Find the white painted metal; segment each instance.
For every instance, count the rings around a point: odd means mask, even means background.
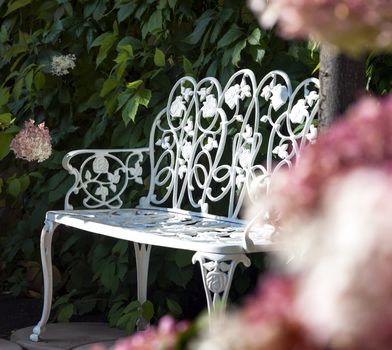
[[[78,150],[67,153],[62,162],[63,166],[69,173],[75,177],[75,181],[73,185],[66,194],[64,207],[67,209],[73,209],[71,202],[72,196],[81,194],[83,197],[83,208],[93,209],[105,207],[110,208],[120,208],[123,204],[121,197],[131,180],[137,183],[143,183],[142,178],[142,169],[140,164],[143,159],[143,153],[149,152],[149,148],[140,148],[138,149],[132,149],[116,150],[112,149],[102,150]],[[71,164],[71,160],[76,160],[81,159],[81,162],[77,168]]]
[[[54,231],[58,224],[53,221],[46,220],[43,228],[41,234],[40,246],[43,275],[44,285],[44,302],[42,315],[40,320],[37,325],[33,328],[33,332],[30,336],[30,340],[35,341],[35,342],[39,340],[39,336],[45,331],[45,327],[47,323],[49,316],[52,302],[53,286],[53,272],[52,267],[51,244]]]
[[[313,78],[302,81],[294,90],[288,77],[283,71],[272,71],[258,83],[252,71],[245,69],[234,74],[223,89],[215,78],[206,78],[198,82],[190,77],[181,78],[174,86],[170,94],[166,108],[159,113],[153,124],[148,148],[120,150],[81,150],[68,153],[62,164],[76,180],[65,197],[65,210],[48,212],[41,240],[41,251],[45,285],[45,298],[42,318],[31,336],[31,340],[37,341],[48,319],[51,301],[52,287],[50,251],[51,239],[55,226],[61,224],[100,234],[134,242],[136,255],[139,301],[144,302],[147,297],[148,264],[151,246],[155,245],[195,251],[193,262],[200,262],[209,310],[213,310],[218,303],[225,305],[236,265],[241,262],[247,266],[250,262],[244,253],[274,250],[280,247],[271,240],[276,228],[267,225],[258,229],[238,218],[245,198],[256,201],[255,193],[267,192],[275,173],[285,167],[291,167],[305,144],[315,140],[318,132],[313,121],[318,109],[318,80]],[[142,183],[142,163],[147,152],[150,159],[151,174],[148,194],[140,199],[140,209],[122,209],[125,192],[130,182]],[[212,215],[217,204],[227,208],[223,216]],[[74,203],[80,200],[84,210],[74,210]],[[256,178],[259,189],[250,186]]]
[[[214,311],[225,309],[227,302],[228,295],[236,266],[240,263],[243,263],[246,267],[250,267],[250,259],[244,254],[208,254],[200,252],[196,252],[192,259],[193,263],[199,262],[201,270],[207,301],[208,311],[210,314]]]
[[[141,244],[134,242],[135,255],[136,259],[137,275],[137,294],[138,300],[142,305],[147,299],[147,292],[148,272],[149,260],[151,249],[151,245]],[[138,330],[143,330],[147,328],[148,322],[142,317],[140,317],[137,322],[137,326]]]

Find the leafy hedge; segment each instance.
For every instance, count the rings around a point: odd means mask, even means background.
[[[40,292],[39,233],[46,209],[62,208],[62,199],[72,180],[61,167],[61,159],[66,152],[76,148],[99,147],[112,148],[145,146],[153,118],[163,106],[171,86],[181,75],[188,74],[196,77],[217,76],[223,83],[237,68],[250,67],[260,76],[272,69],[284,69],[294,80],[300,80],[315,72],[319,54],[305,43],[287,43],[260,29],[242,0],[199,1],[155,0],[0,0],[0,70],[1,74],[0,97],[0,155],[1,275],[2,289],[38,297]],[[132,330],[140,311],[147,320],[168,311],[177,316],[191,316],[200,309],[203,293],[198,273],[190,264],[190,253],[157,249],[153,250],[150,272],[150,297],[158,309],[154,310],[149,302],[142,307],[136,302],[135,271],[133,247],[126,242],[117,242],[107,238],[92,237],[61,227],[55,236],[54,249],[55,279],[58,299],[55,303],[56,317],[61,320],[93,311],[107,312],[111,324]],[[9,151],[9,143],[23,122],[31,118],[38,122],[44,121],[51,131],[55,151],[49,160],[35,164],[16,159]],[[58,76],[51,74],[50,63],[53,57],[68,54],[76,55],[76,66],[68,75]],[[242,294],[250,288],[257,273],[251,272],[240,276],[235,285],[234,297]],[[373,65],[368,68],[382,82],[385,76],[374,73]],[[135,202],[138,191],[133,191],[131,201]],[[262,258],[255,259],[256,265],[262,265]]]

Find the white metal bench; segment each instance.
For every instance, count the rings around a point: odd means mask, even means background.
[[[234,74],[223,89],[215,78],[206,78],[197,83],[192,77],[184,77],[177,82],[170,93],[167,105],[158,115],[153,124],[148,148],[117,150],[79,150],[68,153],[62,163],[76,181],[65,197],[65,210],[48,211],[41,237],[41,254],[44,278],[44,304],[42,317],[30,338],[36,342],[44,330],[50,313],[52,298],[52,277],[51,244],[53,233],[58,225],[64,225],[103,235],[134,242],[137,269],[138,299],[142,304],[146,299],[148,267],[151,245],[195,251],[193,263],[199,261],[207,299],[208,311],[212,311],[217,303],[225,305],[235,269],[240,262],[249,267],[250,262],[247,253],[268,251],[277,248],[271,238],[275,230],[271,225],[251,229],[244,220],[238,218],[246,196],[254,199],[250,184],[256,177],[267,192],[272,175],[282,167],[290,167],[304,145],[315,138],[317,131],[312,122],[318,111],[318,79],[312,78],[303,81],[293,90],[288,76],[280,71],[272,71],[258,83],[252,71],[245,69]],[[128,184],[134,182],[142,184],[142,164],[148,154],[151,168],[148,194],[140,200],[139,208],[123,209],[123,197]],[[76,210],[71,203],[82,200],[83,210]]]

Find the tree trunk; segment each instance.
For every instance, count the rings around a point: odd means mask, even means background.
[[[366,85],[366,80],[365,76],[366,68],[364,58],[356,60],[348,57],[340,53],[332,47],[326,45],[322,45],[320,56],[320,70],[319,74],[320,82],[320,107],[319,120],[321,131],[329,126],[333,120],[337,119],[358,96],[360,92],[364,92]]]

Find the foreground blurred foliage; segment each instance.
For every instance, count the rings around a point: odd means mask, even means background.
[[[178,78],[186,74],[197,77],[216,76],[223,84],[236,69],[248,67],[254,70],[259,77],[273,69],[284,69],[294,81],[317,73],[318,53],[310,44],[285,42],[259,27],[242,0],[199,1],[155,0],[0,0],[0,74],[0,205],[1,289],[17,294],[24,293],[36,297],[40,296],[42,282],[39,259],[39,234],[47,209],[62,209],[62,199],[73,180],[61,167],[61,159],[67,151],[78,148],[112,148],[145,146],[154,116],[163,108],[171,86]],[[197,266],[191,266],[191,252],[153,248],[149,273],[150,301],[141,306],[136,301],[136,272],[132,244],[90,235],[60,227],[55,235],[54,248],[56,317],[61,321],[95,311],[107,314],[111,324],[132,330],[140,312],[148,320],[168,312],[178,317],[192,317],[204,304],[204,294]],[[54,153],[47,161],[39,164],[16,159],[9,151],[9,143],[25,120],[45,121],[51,131]],[[389,89],[392,75],[387,57],[369,59],[369,86],[380,93]],[[262,263],[262,257],[255,257],[255,268],[235,279],[232,297],[236,298],[250,289]],[[50,65],[52,58],[61,55],[76,55],[75,68],[63,76],[52,75]],[[131,192],[128,204],[135,204],[143,188]]]

